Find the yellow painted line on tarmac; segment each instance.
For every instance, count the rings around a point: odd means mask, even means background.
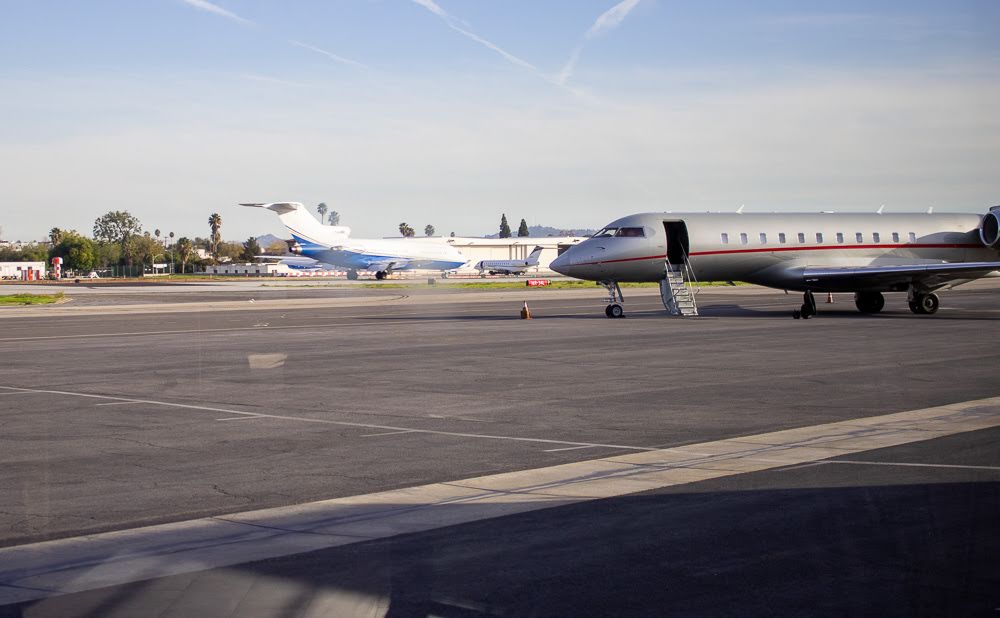
[[[664,449],[645,450],[586,461],[302,504],[37,543],[0,549],[0,605],[160,577],[234,565],[505,516],[746,473],[812,463],[839,456],[1000,426],[1000,396],[986,399]]]

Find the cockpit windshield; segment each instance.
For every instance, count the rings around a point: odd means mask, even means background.
[[[605,228],[596,233],[592,238],[626,237],[645,237],[644,227],[623,227],[621,228]]]

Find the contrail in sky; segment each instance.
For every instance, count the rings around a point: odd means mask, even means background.
[[[504,50],[495,44],[473,33],[458,25],[458,20],[443,9],[433,0],[411,0],[415,3],[441,18],[451,29],[497,53],[511,63],[537,72],[537,68],[533,65],[522,59]]]
[[[567,62],[555,77],[555,82],[560,85],[565,85],[574,71],[586,42],[617,27],[639,3],[642,0],[623,0],[599,16],[584,35],[584,40],[574,48]]]
[[[206,0],[180,0],[184,3],[194,8],[227,18],[243,25],[253,25],[252,21],[248,20]]]
[[[291,44],[301,48],[306,49],[325,56],[337,62],[348,65],[364,69],[369,69],[368,66],[359,62],[336,54],[318,47],[294,40],[289,40]]]
[[[242,17],[206,0],[180,0],[181,2],[197,9],[221,16],[243,25],[256,25],[252,21]],[[347,65],[353,66],[364,69],[369,69],[368,66],[354,60],[339,55],[324,49],[298,41],[293,40],[289,40],[288,43],[301,48],[306,49],[325,56],[337,62]]]

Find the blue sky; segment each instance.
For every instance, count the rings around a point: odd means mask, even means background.
[[[392,235],[400,221],[465,235],[493,232],[500,215],[558,227],[597,227],[621,215],[644,210],[805,210],[924,210],[982,211],[1000,197],[1000,2],[668,2],[664,0],[340,0],[334,1],[208,0],[3,0],[0,24],[0,166],[6,197],[0,220],[4,239],[41,238],[53,225],[89,232],[95,218],[110,209],[129,209],[150,229],[205,236],[209,213],[222,213],[226,238],[281,231],[275,217],[235,207],[238,201],[285,200],[329,204],[359,236]]]

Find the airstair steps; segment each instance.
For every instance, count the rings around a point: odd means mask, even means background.
[[[682,316],[698,316],[698,311],[692,288],[689,282],[685,280],[684,271],[677,266],[667,263],[666,276],[660,283],[661,298],[666,309],[671,315]]]

